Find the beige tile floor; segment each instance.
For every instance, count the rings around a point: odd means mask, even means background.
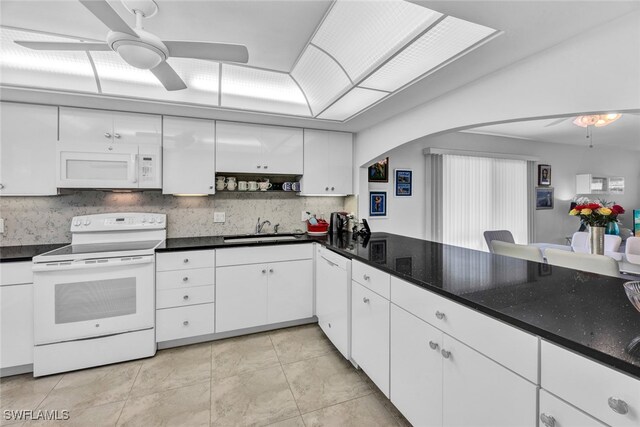
[[[0,425],[12,424],[3,418],[6,409],[69,410],[70,419],[56,424],[66,426],[276,426],[284,427],[337,426],[410,426],[407,422],[362,371],[358,371],[338,353],[315,324],[160,351],[152,358],[35,379],[28,374],[0,379]],[[53,425],[57,422],[41,422],[22,423]]]

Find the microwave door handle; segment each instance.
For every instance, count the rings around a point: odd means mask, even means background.
[[[120,259],[111,259],[107,262],[99,262],[102,260],[95,260],[96,262],[87,263],[84,261],[72,262],[68,264],[50,263],[42,263],[34,264],[32,268],[32,272],[63,271],[83,269],[85,270],[109,267],[117,267],[141,264],[153,263],[153,256],[144,257],[124,260]]]
[[[139,157],[138,153],[133,155],[134,159],[134,164],[135,176],[133,180],[133,183],[136,184],[138,183],[139,177]]]

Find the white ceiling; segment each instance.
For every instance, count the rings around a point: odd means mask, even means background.
[[[442,13],[501,30],[504,34],[380,103],[345,123],[331,123],[310,119],[237,112],[224,113],[223,117],[266,123],[358,131],[433,99],[472,81],[630,12],[640,8],[640,1],[599,2],[595,1],[420,1],[414,2]],[[184,1],[157,0],[161,12],[145,22],[145,28],[164,39],[203,40],[242,43],[249,47],[251,66],[289,71],[330,6],[330,1]],[[75,0],[59,1],[1,0],[0,5],[0,25],[9,26],[103,40],[107,30],[100,22]],[[119,0],[109,0],[114,9],[131,23],[133,17],[125,11]]]
[[[465,130],[463,132],[514,138],[536,141],[586,146],[590,145],[586,137],[587,129],[572,124],[574,117],[569,117],[564,120],[560,118],[552,118],[541,120],[522,121],[484,126]],[[595,147],[614,147],[632,150],[640,151],[640,110],[629,113],[625,113],[616,121],[604,127],[590,127],[591,133],[591,141]]]

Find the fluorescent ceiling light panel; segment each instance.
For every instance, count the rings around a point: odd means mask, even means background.
[[[310,44],[305,51],[296,65],[291,74],[300,86],[304,92],[314,115],[320,112],[341,94],[349,88],[352,84],[348,77],[336,62],[323,52]]]
[[[222,101],[221,106],[240,109],[304,116],[311,116],[303,93],[289,75],[284,73],[227,64],[223,64],[221,85]]]
[[[328,108],[328,109],[317,117],[321,119],[334,120],[342,121],[347,119],[373,104],[389,94],[388,93],[373,90],[356,87],[350,90],[350,91]]]
[[[494,29],[450,16],[448,16],[422,36],[411,44],[361,83],[361,86],[392,92],[434,69],[495,32]]]
[[[336,1],[312,40],[312,44],[316,45],[327,52],[344,67],[353,81],[358,81],[442,16],[442,14],[421,6],[401,0],[384,0],[382,1]]]
[[[65,38],[30,32],[0,28],[0,83],[4,84],[67,90],[96,92],[97,88],[93,71],[88,58],[84,52],[40,51],[29,49],[15,44],[13,40],[30,41],[76,42],[76,39]]]

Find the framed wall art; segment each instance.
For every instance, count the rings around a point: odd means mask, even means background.
[[[370,196],[369,217],[383,217],[387,215],[387,199],[386,201],[387,191],[370,191]]]
[[[551,187],[536,187],[536,210],[550,209],[554,209],[554,189]]]
[[[549,165],[541,164],[539,165],[538,166],[538,186],[550,186],[551,184],[551,166]]]
[[[395,197],[412,197],[412,171],[405,169],[395,169]]]
[[[385,183],[389,181],[389,159],[388,157],[368,167],[368,182],[385,182]]]

